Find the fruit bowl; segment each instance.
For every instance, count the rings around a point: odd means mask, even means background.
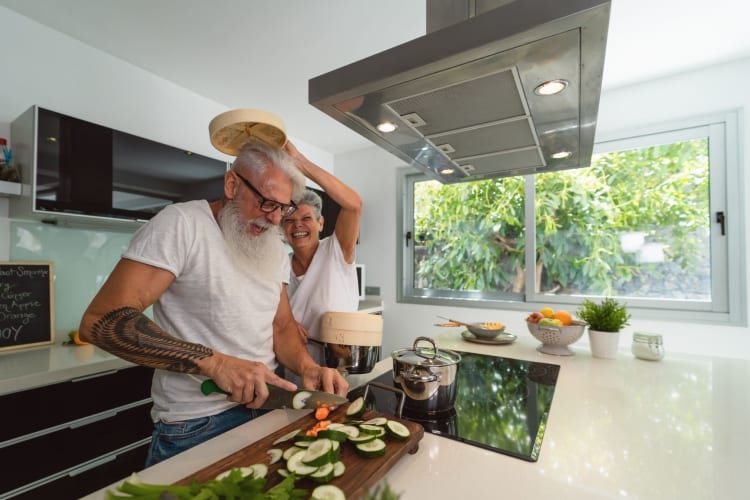
[[[499,334],[504,332],[505,328],[503,324],[496,322],[487,322],[483,323],[467,324],[467,329],[476,337],[483,340],[491,340],[497,337]]]
[[[543,343],[536,349],[541,352],[548,354],[565,356],[574,355],[574,352],[567,347],[581,338],[585,330],[587,323],[580,321],[573,320],[569,326],[563,326],[545,325],[532,322],[526,321],[529,332],[538,340]]]

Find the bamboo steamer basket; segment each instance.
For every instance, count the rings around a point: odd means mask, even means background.
[[[209,132],[212,145],[221,152],[233,156],[237,156],[242,146],[251,141],[260,142],[276,148],[282,148],[288,140],[284,123],[279,117],[270,112],[256,109],[238,109],[219,114],[209,123]]]

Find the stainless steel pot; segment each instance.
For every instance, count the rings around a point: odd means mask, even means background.
[[[433,414],[452,411],[456,396],[456,379],[461,358],[460,354],[447,350],[439,350],[433,339],[426,337],[418,337],[414,342],[412,349],[401,349],[392,352],[394,384],[406,394],[405,407],[406,412],[413,413]],[[431,347],[417,346],[421,342],[429,343]]]
[[[325,363],[327,367],[351,374],[359,374],[368,373],[372,371],[376,363],[380,360],[381,350],[381,346],[365,346],[341,344],[325,343]]]

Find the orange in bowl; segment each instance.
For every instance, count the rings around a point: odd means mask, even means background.
[[[556,319],[560,320],[563,326],[569,326],[573,320],[572,315],[568,311],[560,309],[560,310],[555,311],[552,317]]]

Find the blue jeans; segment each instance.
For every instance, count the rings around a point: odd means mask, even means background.
[[[145,467],[149,467],[227,431],[250,420],[270,411],[249,409],[242,405],[238,405],[223,412],[215,415],[182,421],[165,423],[160,421],[154,424],[154,429]]]

